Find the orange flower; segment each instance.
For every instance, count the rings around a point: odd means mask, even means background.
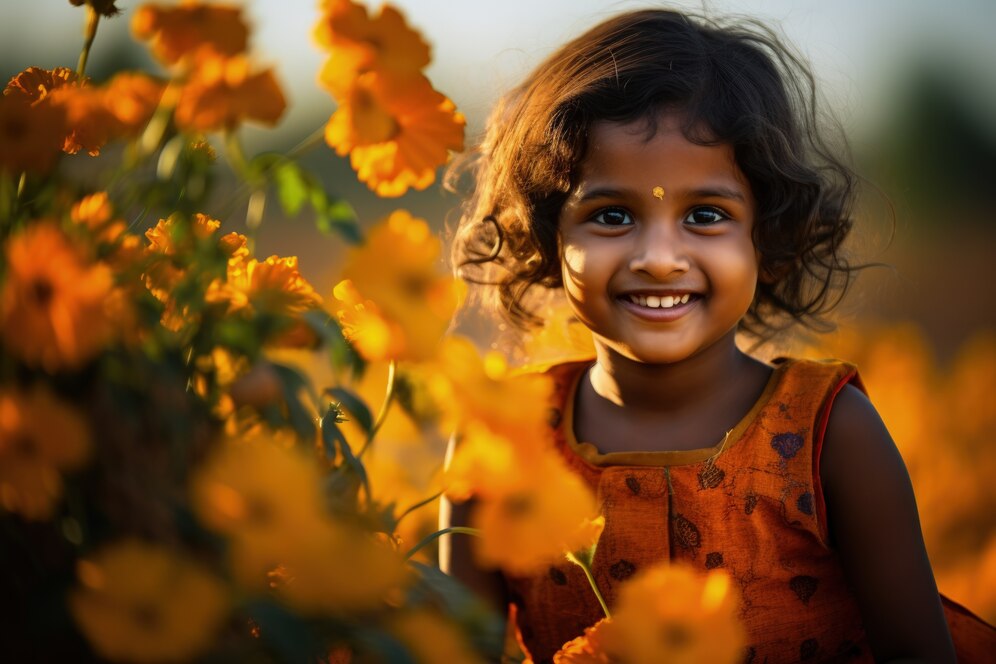
[[[150,47],[157,58],[168,66],[206,54],[232,56],[246,51],[248,36],[248,28],[242,18],[241,7],[220,4],[210,5],[194,2],[188,2],[179,6],[166,6],[149,3],[138,8],[132,18],[131,30],[137,39],[150,41]]]
[[[320,46],[331,53],[318,78],[336,97],[345,95],[358,74],[371,70],[385,71],[397,74],[416,74],[430,62],[430,47],[417,32],[408,27],[402,14],[393,6],[385,5],[376,17],[371,17],[364,6],[345,0],[332,0],[324,4],[324,11],[314,30],[314,37]]]
[[[586,629],[583,635],[578,637],[567,643],[553,657],[554,664],[612,664],[613,661],[605,650],[603,631],[605,627],[611,621],[603,619],[593,626]]]
[[[255,121],[269,125],[275,125],[287,107],[284,95],[271,70],[255,73],[250,71],[248,59],[242,55],[229,58],[210,57],[204,60],[194,72],[181,91],[175,114],[176,123],[183,129],[194,132],[206,132],[233,128],[244,121]]]
[[[291,605],[307,613],[375,607],[407,578],[401,559],[392,550],[366,532],[334,522],[324,511],[323,479],[316,460],[305,457],[292,448],[281,447],[257,434],[244,440],[226,442],[195,475],[191,486],[194,510],[205,525],[229,537],[233,574],[248,589],[260,591],[270,588]]]
[[[91,87],[86,79],[80,80],[75,73],[64,67],[46,70],[31,66],[13,78],[5,90],[5,94],[30,101],[35,107],[47,104],[59,107],[64,111],[68,130],[63,132],[63,151],[72,155],[85,148],[91,156],[99,154],[99,150],[113,135],[117,127],[115,117],[105,108],[103,95],[99,89]]]
[[[61,150],[67,126],[65,110],[48,104],[33,106],[28,101],[6,94],[0,98],[0,144],[4,145],[0,153],[0,172],[15,175],[25,171],[40,174],[47,173],[53,166]]]
[[[478,501],[471,514],[471,525],[481,530],[481,537],[474,540],[475,555],[482,566],[499,568],[513,575],[529,575],[564,557],[567,553],[588,549],[601,533],[602,520],[598,518],[595,496],[579,477],[570,471],[535,435],[528,440],[510,441],[473,422],[461,434],[461,440],[447,473],[447,496],[458,501],[473,495]]]
[[[606,651],[630,664],[656,664],[660,662],[680,662],[710,664],[733,664],[742,660],[746,643],[746,633],[739,619],[739,597],[728,575],[720,570],[713,570],[706,575],[701,575],[688,566],[663,563],[640,572],[620,586],[617,604],[611,620],[604,625],[599,636]]]
[[[90,429],[82,414],[42,386],[36,386],[28,392],[12,391],[0,391],[0,506],[9,511],[18,513],[28,520],[50,519],[62,494],[62,482],[60,473],[77,469],[87,460],[91,446]]]
[[[502,433],[512,440],[532,440],[537,433],[545,430],[551,402],[552,383],[546,375],[534,373],[514,374],[509,371],[503,356],[496,352],[489,352],[482,357],[470,340],[462,337],[452,336],[445,339],[428,381],[429,389],[448,419],[450,429],[459,430],[470,420],[481,422],[493,431]]]
[[[12,78],[4,94],[28,101],[36,108],[48,104],[58,107],[65,115],[67,128],[57,123],[63,150],[72,155],[84,148],[90,155],[97,155],[103,144],[116,137],[135,133],[148,122],[163,93],[163,84],[144,74],[124,73],[115,76],[106,87],[92,87],[86,79],[80,80],[72,70],[62,67],[49,70],[31,67]]]
[[[49,70],[36,67],[29,67],[13,77],[8,83],[3,94],[22,99],[34,103],[46,98],[52,91],[60,88],[77,84],[80,80],[74,71],[65,67],[59,67]]]
[[[285,257],[271,256],[265,260],[233,258],[229,260],[226,281],[216,280],[209,286],[204,298],[207,302],[227,306],[228,313],[243,312],[253,315],[259,313],[296,319],[298,314],[319,308],[322,304],[322,299],[307,280],[298,272],[297,257]],[[270,340],[270,344],[298,347],[313,346],[317,341],[313,331],[300,319],[291,322],[278,337]]]
[[[79,586],[70,593],[68,600],[70,610],[81,630],[100,656],[115,661],[152,662],[190,661],[206,649],[228,614],[228,600],[225,587],[219,579],[196,563],[166,548],[136,540],[125,540],[105,548],[91,558],[82,560],[78,565]]]
[[[164,94],[165,86],[162,82],[145,74],[134,72],[123,72],[114,76],[103,89],[103,97],[104,105],[117,121],[116,133],[120,135],[134,135],[140,132],[150,120]]]
[[[0,318],[3,339],[8,349],[30,364],[39,365],[49,371],[65,368],[76,368],[96,355],[111,339],[114,323],[109,307],[109,297],[112,293],[112,274],[105,264],[85,262],[54,222],[40,221],[10,239],[6,253],[9,268],[3,288]]]
[[[350,155],[351,163],[359,178],[382,197],[398,197],[411,188],[422,191],[435,180],[435,169],[447,162],[449,150],[462,150],[465,120],[449,99],[433,89],[427,78],[420,75],[393,77],[379,71],[370,71],[359,76],[343,102],[329,120],[325,133],[326,142],[341,156]]]
[[[433,356],[463,294],[462,284],[443,271],[440,264],[441,243],[424,220],[416,218],[404,211],[397,211],[371,229],[365,244],[348,252],[341,282],[335,288],[333,294],[341,303],[337,313],[347,335],[369,360],[395,359],[424,360]]]
[[[211,237],[220,227],[220,222],[200,213],[196,213],[189,223],[180,223],[179,217],[173,216],[167,219],[160,219],[155,227],[146,231],[145,235],[149,242],[145,252],[156,259],[150,265],[144,276],[146,285],[155,297],[163,302],[168,302],[172,291],[183,278],[185,271],[183,267],[176,265],[176,261],[194,250],[197,244]]]

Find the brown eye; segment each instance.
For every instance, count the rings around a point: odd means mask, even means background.
[[[605,226],[620,226],[631,225],[633,222],[632,218],[628,212],[619,208],[608,208],[600,211],[591,217],[592,221]]]
[[[725,220],[729,219],[728,215],[715,208],[709,207],[694,208],[686,217],[685,222],[694,226],[706,226],[715,224]]]

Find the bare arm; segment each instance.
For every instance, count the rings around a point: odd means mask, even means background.
[[[877,661],[955,662],[955,654],[923,540],[913,491],[905,465],[883,422],[869,400],[858,389],[847,385],[832,406],[821,458],[820,474],[825,496],[830,537],[858,601],[873,653]]]

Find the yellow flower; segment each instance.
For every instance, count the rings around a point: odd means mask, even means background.
[[[447,416],[449,428],[458,430],[471,420],[484,423],[493,431],[502,433],[512,440],[532,440],[537,433],[545,431],[549,415],[553,384],[547,375],[535,373],[516,374],[509,372],[503,356],[492,351],[482,357],[469,339],[453,336],[445,339],[437,360],[432,365],[433,372],[428,381],[429,388],[440,407]]]
[[[85,262],[59,228],[51,221],[39,221],[10,239],[6,251],[8,266],[0,307],[3,339],[8,349],[30,364],[39,365],[49,371],[78,367],[102,350],[111,339],[114,323],[110,297],[112,293],[112,274],[105,264]]]
[[[341,157],[349,153],[352,166],[360,179],[381,197],[398,197],[411,188],[422,191],[435,181],[435,170],[447,161],[449,150],[462,151],[465,120],[450,100],[435,90],[424,76],[414,75],[400,77],[377,71],[368,71],[358,77],[327,124],[325,134],[326,141]]]
[[[44,174],[50,171],[60,153],[66,131],[66,114],[63,108],[47,104],[32,106],[28,101],[5,94],[0,99],[0,144],[4,145],[0,153],[0,172],[18,176],[21,172]]]
[[[289,319],[279,333],[267,341],[272,345],[290,347],[312,347],[319,341],[312,329],[298,317],[301,313],[321,307],[322,299],[307,280],[299,272],[296,257],[285,257],[271,256],[264,261],[234,257],[228,261],[226,281],[216,280],[209,285],[205,298],[206,302],[226,306],[228,313],[244,312],[250,315],[261,313]],[[222,248],[232,249],[241,256],[239,248],[228,240]]]
[[[408,649],[409,653],[418,664],[472,664],[485,661],[471,647],[463,633],[456,626],[441,615],[426,609],[403,611],[392,617],[388,624],[388,630]]]
[[[78,564],[79,586],[70,593],[68,600],[70,611],[86,637],[101,656],[110,660],[138,662],[169,662],[190,660],[206,649],[227,616],[228,604],[225,588],[219,579],[199,565],[163,547],[135,540],[122,540],[100,551],[97,555]]]
[[[229,58],[211,57],[202,61],[181,90],[175,113],[176,124],[183,129],[193,132],[206,132],[231,129],[246,121],[254,121],[273,126],[280,119],[286,107],[286,102],[282,91],[271,70],[251,72],[248,59],[242,55]]]
[[[406,572],[398,554],[364,530],[333,522],[323,509],[322,478],[317,461],[258,436],[244,440],[227,442],[195,475],[191,487],[195,512],[206,526],[229,537],[232,571],[241,584],[258,592],[270,589],[292,606],[307,613],[374,608],[405,582]]]
[[[589,548],[600,535],[602,521],[598,518],[595,496],[583,481],[566,467],[560,458],[543,446],[544,442],[535,433],[528,441],[518,440],[513,442],[473,422],[462,433],[460,444],[447,471],[447,495],[458,502],[472,495],[478,500],[471,515],[471,526],[481,529],[481,537],[474,541],[476,558],[483,566],[500,568],[513,575],[528,575],[562,558],[564,554]]]
[[[0,507],[8,511],[19,513],[26,519],[39,520],[50,518],[62,494],[61,472],[68,472],[79,468],[87,459],[91,446],[91,436],[89,426],[81,413],[43,387],[37,386],[26,393],[15,390],[0,392]]]
[[[338,315],[346,333],[368,360],[395,359],[425,360],[433,356],[462,296],[464,286],[442,270],[439,261],[441,245],[424,220],[415,218],[405,211],[397,211],[372,229],[364,246],[350,250],[339,282],[333,294],[341,303]]]
[[[271,586],[282,600],[302,613],[313,614],[364,611],[381,607],[387,602],[400,600],[399,593],[409,581],[408,572],[401,557],[385,539],[365,530],[327,520],[297,540],[294,548],[282,547],[278,574]]]
[[[739,620],[739,597],[728,575],[720,570],[713,570],[703,576],[687,566],[663,563],[638,573],[620,587],[617,604],[611,620],[600,630],[605,650],[628,664],[656,664],[660,662],[673,662],[677,664],[733,664],[742,660],[746,643],[746,632]]]
[[[194,59],[206,54],[233,56],[246,50],[248,38],[248,29],[241,15],[241,7],[230,5],[216,4],[210,5],[197,2],[187,2],[178,6],[147,4],[139,7],[133,15],[131,27],[134,36],[140,40],[148,40],[155,56],[167,65]]]
[[[364,6],[345,0],[332,0],[323,4],[323,13],[315,27],[314,36],[320,47],[330,52],[330,56],[320,73],[319,78],[335,96],[344,96],[359,73],[371,70],[387,71],[397,74],[416,74],[430,62],[430,47],[417,32],[408,27],[402,14],[390,5],[383,6],[376,17],[371,17]]]

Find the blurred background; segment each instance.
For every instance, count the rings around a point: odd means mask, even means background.
[[[942,589],[996,622],[996,488],[996,457],[988,437],[996,428],[996,254],[996,42],[990,35],[996,20],[996,4],[990,0],[876,0],[733,0],[669,4],[705,14],[746,14],[778,28],[812,64],[829,108],[845,126],[859,171],[868,181],[853,247],[861,259],[888,265],[863,272],[840,311],[842,333],[828,338],[819,349],[858,362],[872,396],[894,434],[913,475],[928,545]],[[398,0],[394,3],[434,47],[429,77],[468,117],[468,142],[474,142],[495,99],[556,47],[609,15],[658,3],[579,0],[504,0],[498,3]],[[309,38],[318,11],[313,0],[251,0],[244,3],[253,28],[251,47],[260,61],[276,66],[290,109],[277,127],[246,132],[247,153],[289,150],[323,125],[334,109],[332,99],[314,83],[324,56]],[[0,0],[0,73],[5,81],[28,66],[75,66],[82,40],[83,13],[62,0]],[[358,182],[347,161],[321,145],[304,156],[303,165],[322,176],[328,190],[349,200],[365,226],[402,206],[442,231],[457,199],[437,186],[393,200],[379,199]],[[257,254],[299,255],[302,272],[328,299],[344,248],[337,238],[318,235],[306,214],[292,220],[267,216],[258,234]],[[102,22],[87,72],[98,82],[123,69],[158,70],[145,51],[129,35],[130,12],[139,2],[119,0],[122,16]],[[223,229],[240,231],[241,212],[223,222]]]

